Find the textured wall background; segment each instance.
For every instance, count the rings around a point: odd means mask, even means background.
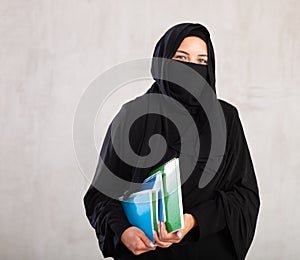
[[[27,0],[2,0],[0,4],[0,116],[1,173],[0,192],[0,259],[22,259],[26,260],[45,259],[99,259],[100,254],[95,235],[85,216],[82,199],[89,184],[81,174],[74,154],[72,138],[72,123],[77,103],[90,81],[100,73],[116,64],[133,59],[151,56],[156,42],[168,28],[179,22],[201,22],[211,31],[217,59],[217,90],[219,97],[232,103],[238,107],[257,173],[262,203],[256,235],[247,259],[300,259],[300,221],[299,194],[300,174],[299,99],[300,91],[299,14],[300,2],[295,0],[241,1],[237,0],[185,1],[133,0],[129,1],[103,0]],[[96,138],[99,146],[108,123],[121,104],[146,90],[151,82],[141,82],[113,94],[104,107],[102,121],[97,123]]]

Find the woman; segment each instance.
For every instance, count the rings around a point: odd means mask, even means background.
[[[128,138],[132,149],[138,156],[145,156],[151,153],[160,153],[160,147],[153,146],[149,150],[149,139],[156,134],[161,134],[166,140],[166,150],[160,161],[149,167],[138,167],[124,162],[116,152],[113,145],[112,138],[118,141],[120,147],[125,146],[122,138],[115,132],[113,138],[110,134],[112,123],[108,129],[100,154],[101,158],[107,167],[117,176],[125,180],[133,182],[142,182],[151,170],[166,162],[175,156],[181,156],[180,169],[182,175],[189,164],[195,163],[193,170],[182,185],[182,192],[184,215],[184,228],[176,233],[167,233],[164,223],[159,223],[159,233],[154,232],[155,244],[150,241],[142,231],[129,223],[119,201],[106,195],[96,187],[97,180],[91,184],[84,198],[84,202],[87,216],[96,233],[104,257],[112,256],[117,259],[244,259],[253,239],[260,204],[259,195],[255,173],[247,143],[237,109],[229,103],[219,99],[222,114],[225,119],[226,125],[225,130],[226,142],[223,154],[212,154],[212,129],[206,111],[197,98],[184,88],[170,80],[163,79],[159,76],[166,75],[170,68],[167,62],[158,62],[154,58],[151,71],[155,81],[149,90],[143,95],[123,105],[113,122],[117,119],[121,130],[126,125],[127,119],[134,109],[135,104],[143,104],[147,107],[151,107],[153,101],[144,99],[148,94],[157,94],[174,99],[158,103],[159,109],[172,111],[178,120],[188,117],[183,110],[188,111],[196,126],[197,134],[188,134],[181,136],[173,122],[164,116],[152,113],[140,117],[132,124]],[[174,26],[167,31],[158,42],[155,48],[153,57],[169,59],[188,66],[205,80],[206,84],[201,86],[208,87],[216,95],[215,84],[215,64],[213,48],[208,30],[202,25],[195,23],[182,23]],[[208,161],[220,159],[220,164],[206,185],[200,188],[198,184],[204,174]],[[201,144],[199,153],[191,153],[181,150],[182,146],[192,147],[197,139],[198,133]],[[103,165],[99,160],[95,175],[100,181],[104,170]],[[190,125],[185,128],[185,133],[189,133]],[[178,101],[183,106],[179,106],[174,100]],[[183,71],[179,65],[179,74]]]

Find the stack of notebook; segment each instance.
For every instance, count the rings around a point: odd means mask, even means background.
[[[132,194],[126,198],[122,197],[121,202],[125,213],[130,223],[144,231],[148,238],[154,242],[153,231],[154,230],[158,231],[158,221],[165,222],[167,231],[170,232],[174,232],[184,227],[182,200],[181,186],[179,166],[179,159],[175,157],[161,166],[150,172],[149,177],[143,182],[139,191]]]

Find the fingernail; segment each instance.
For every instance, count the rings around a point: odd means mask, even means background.
[[[177,231],[177,235],[180,239],[182,237],[182,233],[179,231],[178,233]]]
[[[153,248],[154,247],[156,246],[154,245],[152,241],[151,243],[150,241],[149,246]]]

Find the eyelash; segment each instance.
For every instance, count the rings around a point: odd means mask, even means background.
[[[207,61],[203,59],[199,59],[199,63],[200,62],[207,64]],[[179,58],[184,57],[185,59],[185,56],[180,55],[176,55],[178,56],[175,56],[175,58]]]

